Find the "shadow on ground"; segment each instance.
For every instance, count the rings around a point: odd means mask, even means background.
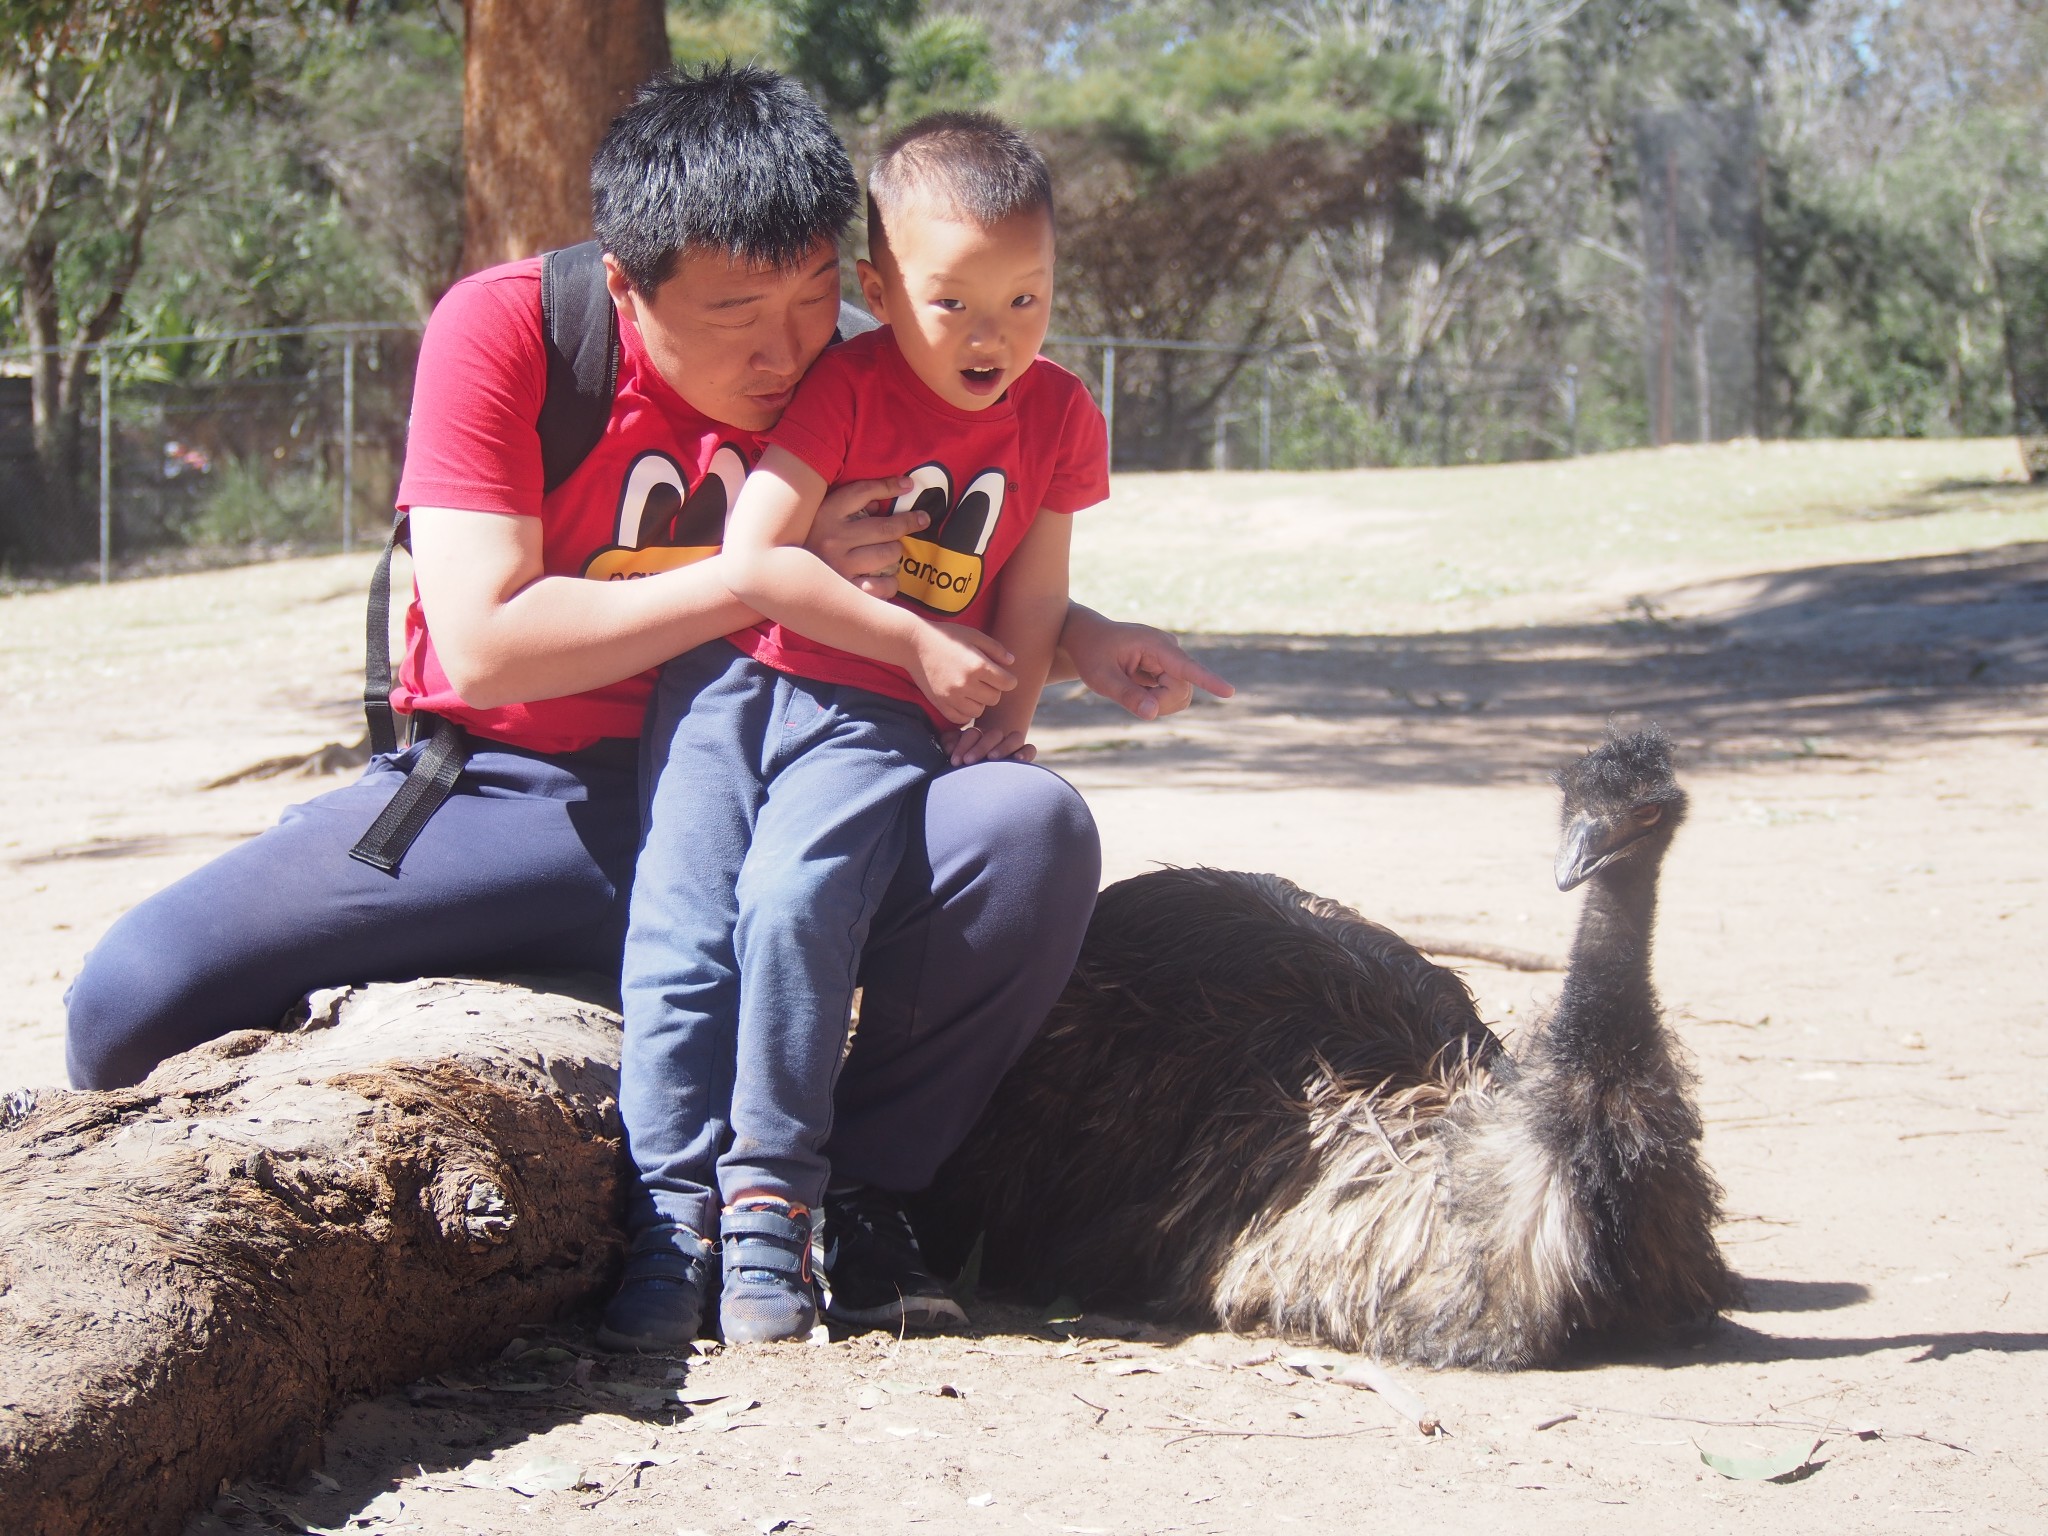
[[[1869,520],[1909,519],[1951,513],[1968,508],[1973,501],[1978,508],[1989,510],[2007,510],[2027,503],[2041,496],[2041,487],[2025,480],[1974,478],[1951,478],[1940,481],[1887,506],[1859,514]]]
[[[406,1525],[398,1506],[459,1487],[573,1493],[582,1509],[593,1508],[637,1481],[644,1467],[670,1464],[736,1429],[760,1429],[786,1418],[815,1359],[848,1382],[867,1379],[877,1362],[887,1366],[898,1339],[871,1329],[855,1335],[833,1328],[833,1355],[813,1355],[809,1345],[779,1345],[741,1356],[760,1399],[733,1385],[701,1391],[691,1378],[704,1359],[694,1352],[615,1355],[594,1344],[595,1309],[580,1318],[526,1329],[495,1362],[432,1376],[346,1406],[307,1457],[320,1471],[282,1483],[249,1477],[223,1489],[207,1511],[191,1515],[183,1536],[265,1536],[279,1530],[315,1533]],[[1062,1315],[1061,1323],[1047,1323],[1038,1309],[990,1299],[976,1304],[978,1324],[963,1335],[970,1340],[1102,1341],[1141,1338],[1171,1346],[1187,1339],[1186,1331],[1123,1317]],[[590,1429],[589,1442],[551,1451],[528,1443],[570,1424]],[[907,1387],[898,1380],[892,1391],[958,1397],[959,1389],[943,1386]],[[636,1455],[660,1439],[664,1450],[636,1464]]]
[[[1917,1333],[1868,1337],[1810,1337],[1773,1335],[1738,1324],[1729,1324],[1718,1332],[1709,1354],[1713,1360],[1737,1362],[1770,1362],[1790,1360],[1829,1360],[1860,1357],[1900,1349],[1917,1350],[1908,1363],[1921,1363],[1979,1351],[2006,1354],[2028,1354],[2048,1351],[2048,1334],[2032,1332],[2005,1332]]]
[[[1661,723],[1695,761],[1874,754],[1904,731],[1928,742],[2018,730],[2048,742],[2048,542],[1962,554],[1809,567],[1657,594],[1609,621],[1403,636],[1202,635],[1187,637],[1195,653],[1238,685],[1237,699],[1194,709],[1155,733],[1134,725],[1111,705],[1067,688],[1040,712],[1051,766],[1087,762],[1095,781],[1114,781],[1120,757],[1151,777],[1164,769],[1199,784],[1206,772],[1348,787],[1529,781],[1597,740],[1607,724]]]
[[[236,1484],[185,1526],[186,1536],[248,1536],[282,1529],[315,1532],[403,1525],[436,1494],[466,1487],[568,1493],[587,1511],[637,1483],[641,1471],[710,1450],[727,1430],[787,1428],[792,1401],[804,1398],[814,1361],[823,1362],[847,1390],[859,1382],[886,1384],[879,1395],[962,1396],[958,1388],[905,1381],[920,1367],[896,1361],[897,1340],[884,1334],[836,1335],[829,1357],[798,1345],[742,1357],[741,1386],[726,1369],[708,1391],[693,1380],[702,1361],[687,1355],[613,1355],[597,1350],[585,1320],[529,1330],[492,1365],[430,1377],[344,1410],[319,1449],[324,1471],[284,1485],[251,1479]],[[1725,1319],[1707,1329],[1651,1344],[1589,1341],[1549,1366],[1552,1371],[1584,1377],[1618,1364],[1682,1373],[1733,1361],[1843,1358],[1913,1347],[1915,1362],[1975,1351],[2036,1352],[2048,1347],[2048,1335],[1997,1332],[1832,1338],[1780,1337]],[[966,1331],[966,1347],[1005,1356],[1036,1343],[1038,1364],[1055,1368],[1070,1354],[1083,1366],[1118,1340],[1139,1340],[1169,1349],[1196,1341],[1189,1328],[1114,1314],[1043,1309],[985,1296],[976,1303],[977,1326]],[[1222,1369],[1307,1372],[1335,1358],[1332,1352],[1267,1338],[1219,1336],[1199,1357]],[[1778,1311],[1821,1311],[1856,1305],[1869,1295],[1858,1283],[1750,1279],[1745,1284]],[[531,1442],[567,1425],[585,1429],[583,1439],[544,1447]],[[674,1487],[675,1510],[687,1518],[693,1485]],[[1397,1364],[1392,1373],[1419,1385],[1426,1374]],[[514,1502],[501,1511],[515,1517],[535,1507]],[[1171,1434],[1183,1426],[1145,1425]]]
[[[1787,1313],[1835,1310],[1864,1303],[1872,1299],[1869,1287],[1855,1282],[1778,1279],[1743,1276],[1739,1282],[1743,1299],[1730,1310],[1747,1313]]]

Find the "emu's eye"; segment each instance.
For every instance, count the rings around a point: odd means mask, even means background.
[[[1647,803],[1633,807],[1630,814],[1637,825],[1646,828],[1656,825],[1661,819],[1662,807],[1655,803]]]

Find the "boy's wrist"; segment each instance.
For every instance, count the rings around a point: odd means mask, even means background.
[[[887,599],[869,596],[883,611],[879,623],[883,635],[891,647],[892,654],[879,658],[907,671],[920,669],[924,655],[924,648],[932,640],[932,624]]]

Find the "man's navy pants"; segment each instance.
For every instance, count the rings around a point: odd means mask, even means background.
[[[235,1029],[274,1027],[300,997],[317,987],[434,975],[588,969],[618,976],[640,817],[639,777],[630,748],[549,757],[480,740],[453,793],[421,833],[394,877],[346,855],[392,796],[421,747],[374,760],[360,781],[287,810],[277,825],[155,895],[118,920],[88,956],[68,995],[68,1071],[75,1086],[103,1089],[137,1082],[165,1058]],[[1100,874],[1094,825],[1079,795],[1055,775],[1027,765],[991,763],[943,774],[911,806],[905,853],[870,932],[863,963],[861,1037],[840,1076],[829,1156],[842,1176],[906,1193],[923,1187],[977,1117],[996,1081],[1037,1031],[1076,958]]]

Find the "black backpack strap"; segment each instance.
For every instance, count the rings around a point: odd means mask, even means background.
[[[600,246],[594,241],[543,255],[541,296],[546,383],[537,429],[542,451],[545,492],[554,490],[576,470],[601,438],[611,415],[620,357],[616,312],[608,291]],[[453,722],[435,718],[432,741],[374,823],[350,851],[350,856],[390,874],[397,872],[407,850],[452,791],[471,751],[469,734]],[[391,564],[395,549],[409,546],[409,516],[399,513],[371,580],[366,625],[364,708],[373,754],[388,754],[398,749],[396,716],[389,699],[393,683],[389,646]]]
[[[436,717],[432,740],[375,821],[349,852],[349,856],[389,874],[395,874],[412,843],[452,791],[470,753],[469,735],[457,723]]]
[[[392,557],[397,547],[409,548],[409,516],[398,514],[370,582],[366,630],[364,708],[372,754],[383,755],[397,750],[396,719],[389,699],[393,684],[389,650],[390,586]]]
[[[433,739],[368,830],[349,851],[349,856],[389,874],[396,874],[407,851],[426,824],[450,795],[471,751],[468,733],[454,722],[434,716]],[[390,569],[395,548],[409,547],[409,516],[400,513],[373,574],[368,604],[364,704],[373,754],[392,754],[397,748],[396,716],[390,702],[392,679],[389,654]],[[421,716],[411,718],[416,733]]]
[[[616,391],[619,351],[616,314],[606,286],[601,247],[594,241],[543,255],[541,293],[546,380],[544,398],[536,425],[542,448],[545,490],[551,491],[570,476],[603,436]],[[394,550],[409,547],[409,517],[400,513],[371,580],[367,618],[364,704],[372,751],[381,755],[397,749],[396,719],[389,701],[393,680],[389,654],[390,574]]]
[[[541,304],[547,371],[545,396],[537,425],[541,442],[545,490],[552,491],[569,478],[602,438],[616,395],[620,353],[616,311],[608,290],[600,245],[594,241],[544,254],[541,272]]]

